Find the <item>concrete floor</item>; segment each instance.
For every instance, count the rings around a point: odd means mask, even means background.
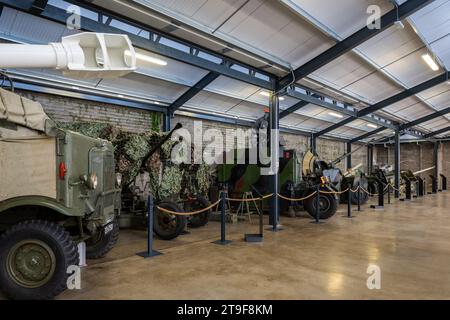
[[[59,299],[450,299],[450,213],[448,209],[450,202],[450,193],[441,193],[408,203],[400,202],[387,206],[384,211],[376,211],[365,206],[355,219],[342,218],[346,208],[341,206],[339,213],[332,219],[321,225],[310,224],[310,218],[282,218],[284,230],[278,233],[266,232],[264,244],[248,244],[243,241],[243,233],[257,231],[256,221],[251,225],[243,223],[229,227],[229,236],[234,242],[228,246],[220,246],[210,243],[218,238],[220,225],[212,221],[208,226],[169,242],[157,240],[154,246],[165,254],[147,261],[134,254],[145,249],[145,232],[123,231],[118,245],[103,261],[90,261],[88,267],[83,270],[82,291],[66,291]],[[381,267],[381,290],[369,290],[365,284],[369,275],[365,272],[371,263]]]

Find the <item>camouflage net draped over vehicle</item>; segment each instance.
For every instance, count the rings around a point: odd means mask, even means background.
[[[150,188],[156,197],[160,199],[173,198],[184,198],[200,194],[207,194],[209,190],[215,174],[215,168],[206,164],[188,164],[174,165],[171,161],[172,150],[177,143],[176,141],[169,140],[148,160],[144,167],[149,172],[150,178]],[[91,122],[75,122],[77,123],[65,124],[64,128],[77,132],[90,137],[104,139],[109,141],[113,144],[115,149],[116,171],[122,174],[123,185],[129,185],[139,173],[143,161],[146,156],[158,142],[166,134],[154,131],[150,131],[143,133],[137,133],[127,132],[109,124]]]

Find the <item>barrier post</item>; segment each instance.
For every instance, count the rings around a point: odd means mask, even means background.
[[[418,197],[423,197],[424,195],[424,182],[422,178],[418,176],[417,175],[418,185]]]
[[[246,242],[255,243],[263,242],[263,202],[264,200],[262,196],[260,195],[261,198],[259,204],[259,234],[245,234],[245,240]]]
[[[442,174],[440,174],[442,181],[442,191],[447,191],[447,180],[446,176],[445,176]]]
[[[388,204],[391,204],[391,186],[392,185],[388,184]],[[383,188],[383,192],[384,194],[384,190]]]
[[[377,206],[373,205],[372,204],[371,208],[376,209],[384,209],[384,186],[382,181],[380,180],[376,181],[378,182],[378,204]]]
[[[147,251],[145,252],[137,253],[137,255],[147,259],[155,256],[162,255],[162,253],[155,250],[153,250],[153,233],[154,211],[154,203],[153,196],[150,194],[148,197],[148,203],[147,205],[148,209],[147,216],[148,220],[147,225]]]
[[[437,193],[437,178],[435,176],[431,175],[430,176],[430,177],[432,181],[432,192],[430,193],[435,194]]]
[[[352,203],[351,199],[352,197],[352,186],[349,182],[348,189],[348,195],[347,199],[348,203],[348,208],[347,216],[345,216],[343,217],[349,218],[353,218],[352,215],[351,209]]]
[[[223,245],[227,245],[231,243],[233,241],[227,240],[226,239],[226,194],[223,190],[221,193],[221,239],[213,242],[214,244]]]
[[[358,212],[362,211],[361,210],[361,186],[360,181],[358,181],[357,196],[357,200]]]
[[[406,186],[405,195],[405,199],[401,199],[404,201],[410,201],[412,200],[411,195],[411,180],[407,178],[405,178],[405,188]]]
[[[318,184],[316,190],[315,207],[316,210],[315,221],[314,221],[311,223],[317,224],[321,224],[320,217],[320,184]]]

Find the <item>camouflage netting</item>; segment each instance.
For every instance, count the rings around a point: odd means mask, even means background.
[[[183,198],[200,194],[207,194],[214,177],[215,172],[214,168],[206,164],[196,165],[174,165],[170,161],[173,148],[177,143],[169,139],[159,151],[154,154],[147,162],[145,166],[150,176],[150,189],[154,192],[156,197],[160,199],[171,198]],[[156,146],[165,133],[151,131],[141,134],[126,132],[112,125],[101,123],[92,123],[78,122],[64,125],[64,128],[95,138],[99,138],[111,141],[115,149],[116,171],[122,174],[123,185],[128,185],[138,175],[142,162],[151,149]]]

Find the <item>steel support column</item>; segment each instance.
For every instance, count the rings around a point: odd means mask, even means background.
[[[346,165],[347,169],[348,170],[352,168],[352,153],[351,155],[352,149],[352,144],[348,142],[346,145],[347,153],[348,154],[347,157]]]
[[[433,158],[434,166],[435,166],[434,170],[434,174],[435,178],[439,181],[439,160],[438,162],[439,156],[439,142],[435,141],[437,142],[434,142]]]
[[[279,172],[278,168],[279,156],[279,98],[275,95],[271,95],[270,100],[270,127],[271,131],[270,140],[270,153],[272,161],[271,165],[273,171],[271,177],[271,191],[274,195],[272,198],[271,202],[269,218],[269,224],[272,225],[274,231],[277,230],[279,223],[279,217],[280,217],[278,196],[279,190]]]
[[[395,197],[398,198],[400,197],[400,191],[399,193],[400,185],[400,156],[400,150],[401,146],[400,141],[400,131],[396,129],[395,134],[395,141],[394,148],[395,148],[394,152],[395,156],[394,163],[395,170],[394,171],[394,182],[396,190],[395,191]]]
[[[310,143],[310,148],[311,150],[315,155],[316,151],[317,144],[317,139],[315,135],[313,134],[311,134]]]
[[[169,132],[171,129],[172,115],[168,112],[163,115],[163,131],[165,132]]]
[[[369,144],[367,147],[367,173],[370,174],[373,170],[373,152],[374,146],[373,144]]]

